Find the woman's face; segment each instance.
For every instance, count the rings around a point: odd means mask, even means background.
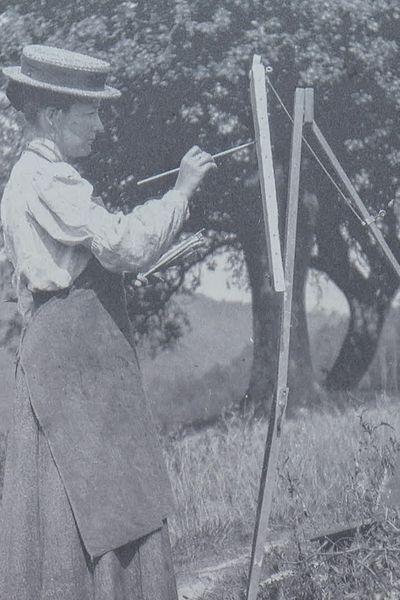
[[[55,124],[55,141],[63,156],[67,158],[76,158],[88,156],[91,152],[93,143],[97,133],[105,131],[99,115],[99,102],[81,101],[77,101],[66,111],[59,110]]]

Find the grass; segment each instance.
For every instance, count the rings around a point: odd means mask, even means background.
[[[379,405],[364,411],[352,408],[342,412],[301,412],[295,420],[286,422],[282,439],[276,491],[270,523],[269,539],[278,538],[288,541],[284,546],[272,551],[267,560],[269,570],[293,571],[293,575],[275,586],[275,591],[269,588],[259,597],[294,599],[298,600],[355,598],[362,599],[400,598],[387,593],[400,577],[400,521],[395,511],[382,516],[380,501],[385,475],[391,472],[399,453],[397,434],[400,430],[400,414],[396,405],[382,400]],[[177,510],[170,523],[177,565],[197,564],[208,557],[235,556],[248,551],[254,524],[256,502],[266,434],[266,423],[231,420],[217,428],[175,440],[165,439],[165,454],[177,503]],[[378,518],[382,524],[373,530],[368,537],[356,541],[345,552],[325,554],[307,540],[318,532],[326,532]],[[243,598],[245,571],[240,569],[221,583],[221,587],[203,599],[238,600]]]
[[[277,486],[271,520],[272,527],[278,531],[302,527],[306,534],[366,519],[376,503],[384,474],[389,469],[397,450],[395,439],[396,430],[400,432],[400,415],[396,406],[386,403],[376,408],[365,411],[350,409],[341,413],[316,413],[302,412],[295,421],[286,422],[282,438]],[[254,523],[254,514],[266,434],[266,424],[262,422],[252,424],[234,420],[226,423],[226,427],[212,430],[176,441],[168,441],[165,446],[167,462],[174,488],[178,509],[172,523],[175,542],[189,541],[191,537],[220,527],[235,528],[239,523],[243,534],[251,534]]]
[[[377,519],[382,520],[381,496],[385,477],[391,472],[400,451],[395,437],[400,430],[400,416],[397,406],[381,400],[380,406],[363,411],[350,408],[343,412],[312,413],[307,411],[300,414],[297,419],[286,423],[282,441],[276,492],[270,523],[269,539],[282,538],[289,541],[284,550],[272,552],[267,561],[269,569],[281,571],[294,570],[295,574],[275,587],[284,590],[284,599],[298,599],[383,598],[397,598],[397,596],[380,596],[396,578],[400,579],[400,522],[395,511],[386,516],[379,530],[373,530],[356,551],[357,544],[347,553],[329,555],[319,552],[317,544],[308,541],[314,534],[332,531]],[[201,561],[205,554],[216,555],[227,547],[238,555],[249,548],[253,528],[256,503],[267,425],[260,422],[254,424],[231,421],[224,427],[183,439],[166,443],[166,455],[177,502],[177,511],[171,522],[172,535],[178,564]],[[240,570],[203,599],[223,598],[237,600],[243,597],[245,572]],[[274,598],[269,588],[261,597]],[[392,548],[391,555],[385,554],[385,545]],[[359,589],[359,595],[348,595]]]

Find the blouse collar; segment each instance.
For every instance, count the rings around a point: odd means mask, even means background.
[[[51,162],[64,162],[64,160],[59,149],[55,143],[51,140],[46,138],[36,138],[31,141],[27,145],[26,149],[40,155],[41,156]]]

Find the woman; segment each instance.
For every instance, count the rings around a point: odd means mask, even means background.
[[[164,600],[177,599],[166,519],[173,508],[172,494],[152,420],[145,400],[126,309],[121,272],[144,272],[174,240],[188,214],[188,201],[207,173],[216,166],[211,156],[195,147],[184,156],[175,186],[161,200],[151,200],[128,215],[108,213],[100,199],[92,197],[92,187],[69,162],[89,154],[96,134],[104,130],[98,112],[100,101],[115,99],[121,94],[104,83],[110,66],[104,61],[46,46],[25,46],[20,66],[3,69],[9,80],[7,94],[12,105],[23,113],[28,125],[29,143],[13,169],[2,199],[1,212],[6,252],[14,267],[19,306],[26,320],[16,368],[17,391],[13,425],[9,434],[0,529],[0,597],[9,600]]]

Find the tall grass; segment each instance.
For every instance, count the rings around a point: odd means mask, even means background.
[[[315,413],[304,411],[294,420],[286,422],[282,439],[276,490],[271,519],[272,537],[295,534],[305,539],[317,533],[367,521],[379,511],[379,502],[385,476],[389,473],[398,453],[396,434],[400,429],[400,415],[397,407],[387,402],[381,402],[380,406],[365,411],[353,409],[340,413]],[[166,442],[165,452],[177,503],[177,510],[171,522],[174,542],[180,553],[196,554],[196,549],[201,553],[206,546],[228,538],[249,542],[254,524],[256,503],[266,434],[266,423],[260,422],[251,424],[233,420],[223,427],[177,441]]]
[[[296,419],[286,422],[282,436],[276,490],[270,524],[269,539],[291,539],[285,550],[276,550],[269,558],[279,571],[294,570],[295,575],[280,584],[286,599],[333,599],[349,598],[364,599],[400,598],[387,592],[400,576],[400,521],[397,516],[383,521],[380,503],[384,480],[395,467],[399,453],[400,412],[395,404],[382,400],[379,406],[365,410],[350,408],[342,412],[300,412]],[[235,556],[248,552],[253,528],[267,426],[264,422],[247,422],[231,419],[215,428],[180,439],[164,439],[164,449],[178,508],[170,521],[170,525],[177,564],[193,562],[227,549]],[[313,535],[372,520],[381,520],[382,524],[373,537],[358,543],[347,552],[323,556],[308,540]],[[244,581],[242,572],[223,582],[223,596],[220,590],[204,598],[223,598],[237,600],[243,597]],[[2,473],[4,440],[0,440],[0,477]],[[270,589],[265,591],[265,598],[274,598]]]

